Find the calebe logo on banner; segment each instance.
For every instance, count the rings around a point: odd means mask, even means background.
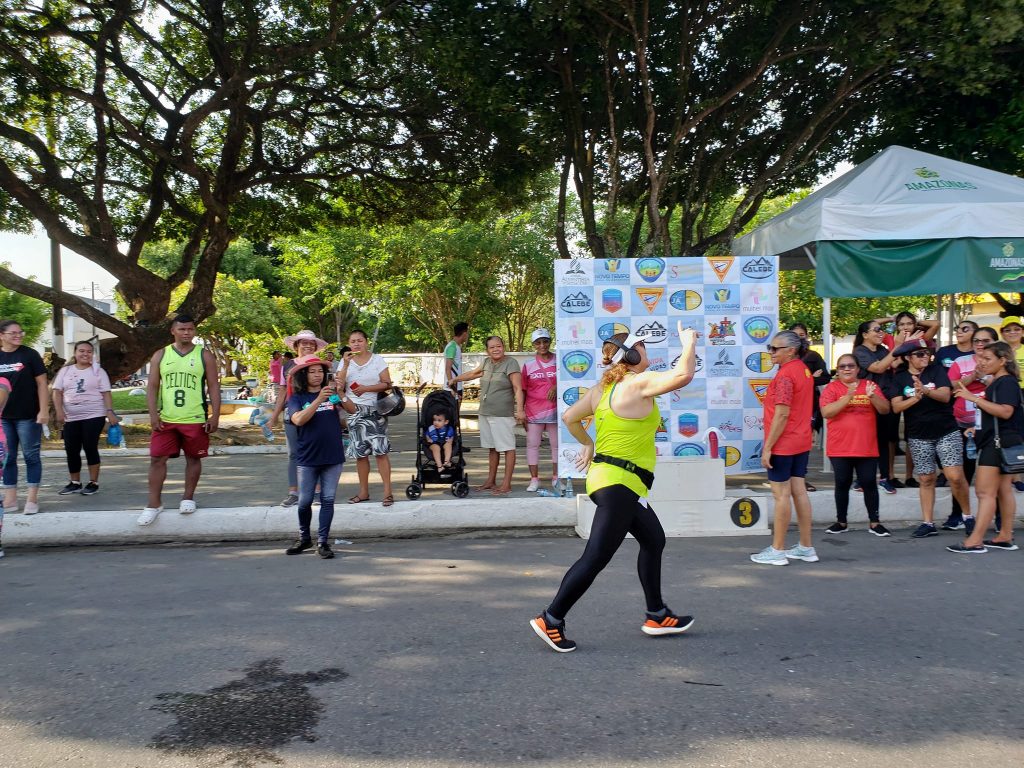
[[[766,257],[758,257],[749,260],[744,263],[741,269],[741,274],[745,277],[760,280],[767,279],[773,277],[775,273],[774,262]]]
[[[666,327],[657,321],[653,321],[643,325],[634,332],[636,336],[647,344],[654,344],[666,341],[668,335]]]
[[[560,308],[566,313],[577,314],[589,311],[593,305],[593,300],[587,292],[580,291],[566,296],[560,304]]]

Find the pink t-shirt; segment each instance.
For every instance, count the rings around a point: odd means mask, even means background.
[[[953,397],[953,404],[954,417],[960,426],[974,426],[977,408],[974,403],[958,397]],[[975,355],[967,355],[959,358],[951,365],[948,372],[950,381],[957,381],[974,372],[976,365]],[[976,380],[967,385],[967,390],[974,394],[984,393],[986,388],[985,384],[978,380]]]
[[[106,416],[106,408],[102,393],[112,391],[107,373],[97,366],[91,366],[85,369],[79,369],[74,364],[61,369],[54,380],[53,389],[62,391],[64,408],[67,421],[78,421]]]
[[[552,356],[550,362],[546,363],[537,356],[523,364],[521,371],[522,385],[525,396],[525,412],[528,422],[537,423],[554,423],[556,419],[557,407],[555,401],[549,400],[549,392],[556,387],[557,366],[556,357]]]
[[[283,366],[281,358],[277,359],[271,359],[270,364],[269,371],[271,383],[275,385],[282,385],[285,383],[283,373]]]

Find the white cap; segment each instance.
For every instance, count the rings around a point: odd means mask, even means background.
[[[549,330],[545,328],[537,328],[531,335],[531,343],[535,342],[540,339],[551,339],[551,335]]]

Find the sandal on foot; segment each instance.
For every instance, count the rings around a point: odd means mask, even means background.
[[[364,498],[357,495],[350,498],[349,501],[350,504],[357,504],[363,502],[370,501],[369,497]]]
[[[394,496],[389,494],[383,498],[382,503],[382,507],[391,507],[394,503]]]

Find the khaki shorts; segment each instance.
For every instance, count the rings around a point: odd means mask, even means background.
[[[481,443],[481,447],[501,451],[515,450],[516,444],[514,429],[515,425],[515,417],[485,416],[479,416],[479,427]]]

